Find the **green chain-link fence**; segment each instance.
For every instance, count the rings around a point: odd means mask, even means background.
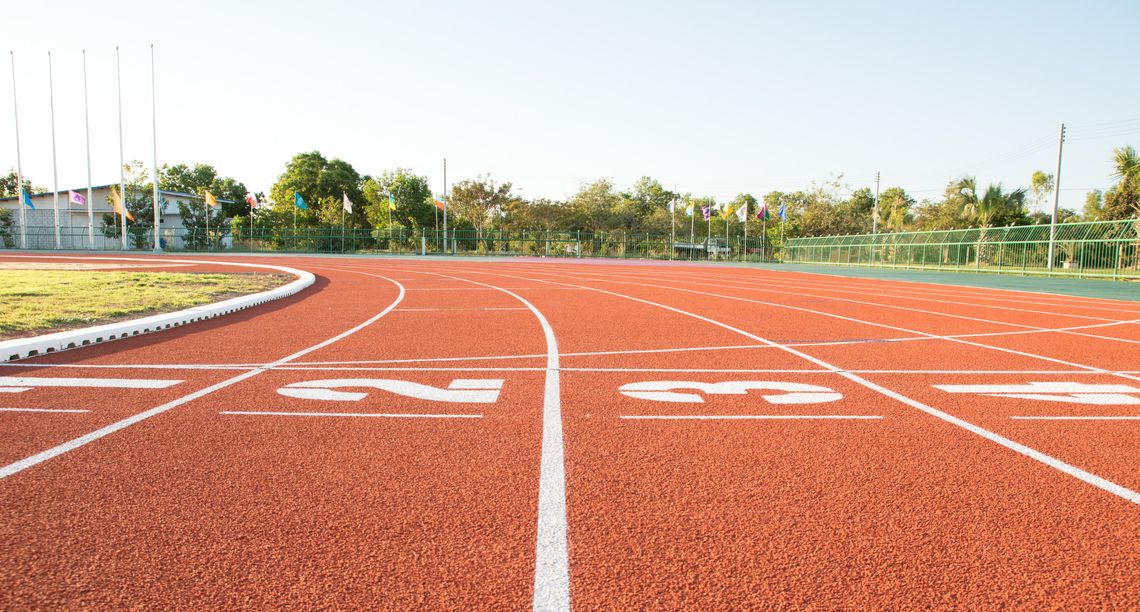
[[[1140,220],[1069,223],[1057,225],[1051,267],[1049,257],[1050,225],[999,227],[995,228],[798,238],[790,239],[783,254],[784,262],[1021,274],[1079,276],[1106,278],[1140,278]]]
[[[394,254],[449,254],[461,256],[511,256],[617,258],[740,261],[774,261],[774,244],[759,236],[702,239],[695,242],[672,240],[672,236],[630,232],[478,231],[460,230],[448,232],[445,244],[443,231],[404,229],[362,229],[324,227],[320,228],[256,228],[251,232],[243,229],[236,234],[211,228],[208,239],[204,229],[162,230],[162,250],[174,252],[252,252]],[[27,249],[55,249],[54,229],[49,226],[29,226],[25,233]],[[61,248],[79,250],[89,248],[87,228],[61,228]],[[128,229],[128,250],[153,250],[153,234],[149,228],[133,227]],[[109,237],[96,229],[94,241],[96,250],[116,250],[121,248],[121,239],[117,234]],[[19,248],[19,228],[15,228],[1,243],[8,248]]]

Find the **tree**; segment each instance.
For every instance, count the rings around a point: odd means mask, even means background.
[[[1038,210],[1045,211],[1048,196],[1053,192],[1054,186],[1054,176],[1039,170],[1032,174],[1030,185],[1030,193],[1032,197],[1033,205],[1034,210]]]
[[[159,171],[159,185],[162,190],[173,191],[201,196],[207,191],[220,200],[228,200],[221,203],[219,213],[224,217],[248,216],[250,208],[247,198],[249,193],[244,184],[230,177],[220,177],[216,169],[211,164],[199,163],[191,167],[185,164],[177,164],[173,166],[164,165]]]
[[[1113,162],[1114,167],[1112,175],[1118,182],[1104,195],[1103,218],[1108,220],[1135,218],[1140,217],[1140,159],[1135,148],[1130,145],[1114,149]]]
[[[568,214],[565,219],[569,223],[565,229],[572,231],[582,231],[592,232],[614,228],[616,216],[616,212],[621,201],[621,196],[616,192],[612,183],[609,179],[600,179],[592,183],[582,185],[577,193],[567,202]]]
[[[366,184],[364,214],[373,227],[387,227],[390,211],[393,225],[415,229],[433,228],[435,217],[433,198],[429,183],[426,177],[413,174],[410,170],[400,168],[394,171],[382,173],[380,177],[370,180],[371,186]],[[395,210],[389,210],[389,194],[395,204]]]
[[[4,198],[17,197],[17,188],[18,176],[16,170],[12,169],[7,175],[0,176],[0,198]],[[33,194],[45,192],[47,189],[43,187],[34,186],[27,176],[23,176],[23,184],[25,193]]]
[[[492,215],[497,218],[502,215],[503,208],[511,198],[510,193],[512,186],[509,182],[496,185],[491,177],[480,175],[477,179],[460,181],[452,186],[449,202],[449,212],[470,223],[476,231],[478,239],[482,239],[484,231],[493,220]]]
[[[126,209],[134,219],[127,218],[127,231],[132,248],[141,249],[151,246],[151,233],[154,223],[153,190],[148,171],[142,161],[134,160],[123,165],[126,192],[122,200]],[[121,234],[121,216],[113,213],[103,213],[101,220],[101,231],[106,238],[119,238]],[[159,215],[165,214],[168,202],[162,199],[159,204]],[[111,204],[113,195],[108,194],[107,199],[108,206],[112,208]],[[112,191],[118,194],[118,185],[113,185]]]
[[[225,219],[250,215],[250,207],[247,200],[248,192],[245,185],[230,177],[219,177],[217,170],[211,164],[199,163],[192,166],[184,164],[164,165],[159,172],[159,185],[162,190],[197,195],[201,200],[188,203],[178,202],[180,220],[186,231],[182,237],[186,248],[204,248],[208,243],[215,243],[223,239],[232,229]],[[216,208],[206,206],[204,198],[207,191],[221,202]]]
[[[271,189],[272,207],[276,210],[292,214],[295,203],[294,193],[300,193],[309,209],[297,211],[297,224],[311,226],[321,222],[330,225],[340,225],[344,194],[356,203],[365,203],[362,191],[362,178],[349,163],[336,159],[328,160],[318,151],[296,154],[290,161]],[[345,223],[354,227],[368,224],[364,205],[355,208]]]
[[[1082,209],[1081,216],[1083,221],[1093,221],[1100,220],[1103,212],[1104,200],[1104,193],[1099,189],[1094,189],[1086,193],[1085,203]]]
[[[983,229],[996,226],[1017,224],[1027,221],[1025,206],[1026,190],[1021,188],[1009,192],[1005,191],[1001,183],[990,184],[982,195],[977,192],[975,177],[964,177],[958,181],[957,187],[963,203],[963,215]]]
[[[902,187],[892,187],[883,192],[880,196],[877,209],[880,220],[883,226],[895,232],[902,231],[909,225],[912,219],[910,212],[912,206],[916,203],[914,199],[906,193]]]

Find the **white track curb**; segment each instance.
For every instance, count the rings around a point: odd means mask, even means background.
[[[104,260],[146,261],[152,263],[185,263],[262,268],[284,272],[297,276],[296,280],[275,289],[173,312],[86,328],[0,342],[0,362],[11,361],[158,331],[220,316],[293,295],[315,283],[315,276],[310,272],[281,266],[215,261],[183,260],[160,260],[137,258],[98,258]]]

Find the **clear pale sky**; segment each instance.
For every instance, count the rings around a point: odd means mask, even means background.
[[[1059,123],[1071,125],[1062,174],[1061,206],[1080,209],[1086,190],[1111,185],[1111,148],[1140,141],[1140,3],[1133,0],[1077,2],[565,2],[269,2],[42,1],[6,3],[0,49],[15,51],[23,169],[37,184],[52,187],[47,51],[53,51],[59,186],[86,185],[81,49],[87,49],[94,183],[117,182],[118,154],[114,47],[121,46],[126,159],[152,160],[149,43],[156,47],[159,164],[207,162],[255,190],[267,190],[294,153],[313,150],[348,161],[365,174],[403,166],[430,177],[437,192],[442,186],[441,159],[447,157],[449,182],[485,173],[510,182],[526,197],[566,198],[584,182],[607,176],[623,188],[646,174],[679,191],[728,199],[739,193],[799,189],[842,172],[852,187],[872,186],[874,172],[882,171],[883,187],[901,185],[919,199],[937,196],[948,180],[970,173],[987,182],[1026,187],[1035,168],[1054,172]],[[9,57],[4,56],[0,129],[0,169],[16,166]]]

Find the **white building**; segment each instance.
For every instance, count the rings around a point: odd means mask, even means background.
[[[35,210],[24,206],[27,249],[51,249],[55,247],[54,219],[54,192],[28,194]],[[159,225],[164,248],[177,250],[183,248],[183,235],[185,231],[179,212],[179,204],[205,207],[204,199],[199,195],[161,190],[160,203],[164,205]],[[60,242],[63,249],[89,249],[88,228],[89,224],[87,205],[69,204],[69,190],[59,191]],[[92,188],[91,202],[94,242],[97,249],[118,249],[122,246],[120,238],[103,236],[102,228],[103,215],[113,213],[110,196],[112,186],[118,188],[118,183],[111,185],[101,185]],[[12,210],[12,245],[18,248],[20,244],[20,216],[16,197],[0,198],[0,209]],[[72,190],[87,198],[87,187]],[[228,237],[222,246],[231,246]],[[221,204],[231,201],[218,199]]]

